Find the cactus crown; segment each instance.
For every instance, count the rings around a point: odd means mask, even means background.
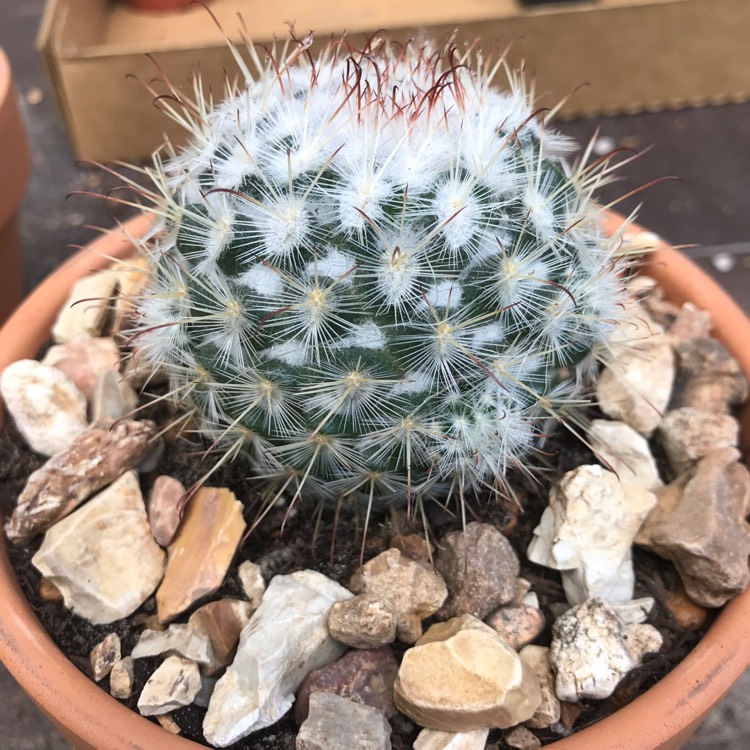
[[[522,467],[546,417],[558,417],[577,397],[576,384],[617,317],[622,285],[613,243],[600,237],[591,196],[612,171],[608,159],[572,169],[563,159],[572,144],[550,130],[543,115],[534,112],[523,82],[500,62],[488,63],[477,50],[435,49],[373,38],[362,51],[334,41],[314,59],[306,44],[288,43],[281,54],[232,47],[241,76],[218,106],[207,105],[198,81],[194,103],[175,90],[161,101],[170,115],[192,132],[193,142],[148,169],[158,188],[152,193],[158,230],[146,248],[154,275],[139,307],[137,344],[147,358],[169,369],[173,394],[192,409],[206,438],[232,455],[248,450],[262,475],[281,479],[284,486],[327,497],[350,493],[387,500],[461,493],[469,486],[503,487],[507,470]],[[511,90],[504,94],[490,84],[505,69]],[[562,380],[561,367],[573,374]]]

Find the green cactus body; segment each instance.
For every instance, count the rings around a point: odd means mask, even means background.
[[[298,491],[333,498],[349,492],[384,501],[462,492],[469,486],[501,487],[509,468],[522,468],[542,424],[578,399],[576,384],[617,319],[623,288],[613,243],[599,236],[591,195],[611,171],[607,161],[573,170],[562,160],[572,145],[534,114],[522,83],[511,73],[508,94],[490,86],[501,65],[489,65],[476,53],[437,55],[431,48],[372,41],[363,53],[335,42],[314,60],[302,49],[263,62],[247,47],[254,74],[235,49],[243,79],[220,105],[168,106],[193,133],[193,143],[167,160],[156,159],[158,230],[146,249],[154,275],[140,306],[136,341],[145,356],[170,370],[175,397],[195,412],[206,439],[232,453],[248,451],[262,476],[293,481]],[[561,381],[560,367],[574,374]]]

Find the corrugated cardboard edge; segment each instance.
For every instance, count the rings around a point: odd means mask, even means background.
[[[750,99],[750,65],[747,75],[724,75],[716,93],[707,93],[705,71],[712,71],[721,78],[721,70],[731,71],[728,65],[737,63],[737,34],[731,34],[733,18],[728,15],[733,9],[740,9],[740,22],[750,27],[750,2],[747,8],[737,4],[737,0],[717,0],[716,5],[696,0],[636,0],[628,7],[620,0],[603,0],[599,5],[549,6],[531,10],[518,8],[519,14],[501,21],[522,26],[525,18],[535,25],[545,16],[565,20],[569,27],[576,15],[589,13],[588,26],[596,29],[596,17],[616,25],[627,15],[624,37],[641,27],[646,29],[651,44],[659,44],[647,24],[651,17],[674,18],[684,4],[686,14],[696,26],[694,39],[684,40],[667,39],[663,49],[652,49],[650,59],[659,61],[671,55],[680,63],[689,61],[688,54],[693,55],[694,65],[701,66],[700,55],[714,57],[712,53],[716,47],[718,59],[708,59],[703,67],[695,67],[696,74],[704,73],[704,80],[698,95],[690,96],[683,85],[681,93],[665,94],[665,90],[638,98],[633,97],[634,85],[626,85],[619,100],[613,105],[611,100],[601,103],[579,94],[560,115],[560,120],[586,116],[611,115],[745,101]],[[128,114],[138,111],[138,104],[128,109],[122,104],[119,111],[110,113],[106,107],[82,114],[78,92],[104,85],[101,79],[85,87],[86,71],[97,70],[87,66],[104,66],[109,59],[112,70],[131,72],[137,67],[143,76],[145,58],[141,50],[129,51],[127,45],[80,44],[63,46],[60,41],[65,23],[64,12],[69,0],[49,0],[37,42],[54,85],[75,149],[81,158],[103,159],[120,157],[130,159],[146,156],[146,148],[133,143],[131,138],[124,135]],[[156,56],[168,65],[182,58],[179,67],[182,73],[187,67],[184,58],[200,50],[205,59],[217,59],[225,48],[222,35],[211,30],[203,43],[192,48],[173,44],[169,38],[162,41],[161,50]],[[149,143],[149,149],[157,143],[156,131],[168,131],[173,137],[178,133],[164,120],[157,125],[149,113],[142,122],[143,132],[154,134]],[[106,23],[105,5],[99,0],[87,0],[87,4],[98,9],[93,15],[92,24]],[[736,46],[727,52],[724,47],[717,48],[717,35],[721,37],[723,29]],[[581,67],[582,60],[587,63],[585,38],[580,34],[577,67]],[[480,33],[490,22],[465,23],[469,33]],[[403,37],[409,34],[409,30],[394,19],[394,35]],[[430,27],[437,36],[445,36],[452,29],[444,24],[439,27]],[[714,6],[718,12],[708,20],[713,23],[702,23],[702,13],[710,13]],[[507,0],[502,5],[505,16],[513,4],[512,0]],[[605,56],[609,65],[616,57],[616,50]],[[564,48],[559,39],[551,36],[550,43]],[[633,60],[632,50],[626,50],[623,59]],[[609,44],[617,37],[607,29]],[[554,27],[548,23],[546,27],[547,35],[554,32]],[[135,100],[128,91],[121,99]],[[596,52],[591,52],[592,65],[596,64]],[[117,103],[110,102],[110,106],[117,110]],[[643,66],[635,71],[643,75]],[[538,40],[535,48],[543,49]],[[740,86],[732,86],[728,81],[733,81]],[[434,20],[428,13],[426,21]],[[604,90],[600,80],[598,90]],[[154,71],[150,68],[147,77]]]

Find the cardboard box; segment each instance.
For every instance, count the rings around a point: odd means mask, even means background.
[[[344,30],[355,43],[366,33],[387,27],[398,40],[420,33],[442,38],[458,28],[458,40],[481,39],[484,50],[514,42],[510,58],[515,65],[525,58],[527,71],[534,75],[541,105],[551,106],[575,90],[562,111],[564,118],[750,100],[750,2],[746,0],[595,0],[527,6],[517,0],[349,0],[210,0],[209,6],[227,33],[239,41],[237,12],[241,14],[255,42],[262,43],[287,34],[286,22],[293,21],[300,36],[312,29],[319,40]],[[215,97],[223,89],[224,71],[235,69],[223,35],[202,6],[188,6],[187,10],[164,14],[145,13],[108,0],[48,0],[38,40],[78,157],[94,160],[140,160],[161,144],[165,132],[179,143],[180,130],[153,106],[152,98],[133,77],[151,81],[160,74],[146,53],[151,53],[174,83],[186,83],[197,68]]]

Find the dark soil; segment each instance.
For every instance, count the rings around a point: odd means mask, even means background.
[[[311,535],[311,520],[317,511],[302,499],[288,516],[282,536],[280,529],[286,509],[270,513],[241,548],[216,598],[228,596],[242,597],[235,567],[248,558],[261,565],[265,579],[310,567],[345,585],[359,564],[362,547],[362,525],[355,508],[341,507],[337,520],[333,509],[324,509],[315,533]],[[544,745],[600,720],[634,699],[668,673],[694,647],[704,632],[686,631],[677,624],[663,600],[677,583],[677,574],[668,562],[635,548],[636,597],[651,596],[657,602],[648,621],[660,631],[665,641],[660,653],[647,656],[643,664],[628,675],[607,701],[584,701],[572,726],[533,730]],[[568,432],[553,438],[545,448],[545,486],[534,486],[516,477],[514,490],[523,500],[521,509],[512,502],[473,498],[468,518],[495,524],[507,535],[522,562],[521,575],[531,582],[549,624],[566,607],[558,573],[525,561],[525,550],[546,504],[547,487],[566,471],[593,460],[591,453]],[[90,676],[89,653],[110,631],[119,633],[124,654],[130,653],[141,631],[140,622],[156,608],[152,596],[134,616],[105,626],[94,626],[65,609],[61,603],[42,601],[38,593],[40,575],[30,562],[40,543],[40,538],[26,548],[10,547],[10,555],[22,588],[45,629],[76,666]],[[45,461],[28,449],[9,418],[0,434],[0,509],[5,517],[10,513],[28,475]],[[168,444],[157,473],[170,474],[189,486],[203,475],[214,459],[199,460],[202,448],[180,438]],[[246,505],[246,521],[253,522],[258,504],[257,488],[248,465],[240,460],[219,469],[211,476],[210,485],[230,487]],[[297,727],[290,711],[280,722],[230,746],[235,750],[294,750]],[[387,549],[393,532],[421,531],[415,522],[407,525],[403,511],[371,519],[364,546],[364,561]],[[204,710],[190,705],[171,714],[185,737],[201,742]],[[393,748],[411,748],[420,729],[401,713],[391,721]],[[433,539],[461,526],[461,519],[436,506],[429,508],[430,533]],[[135,711],[139,690],[160,662],[159,658],[135,660],[136,680],[134,695],[126,704]],[[487,748],[506,750],[502,730],[491,730]],[[157,474],[140,477],[145,495]],[[536,643],[549,645],[550,626]],[[399,659],[405,647],[395,644],[394,651]],[[100,685],[108,691],[108,677]]]

